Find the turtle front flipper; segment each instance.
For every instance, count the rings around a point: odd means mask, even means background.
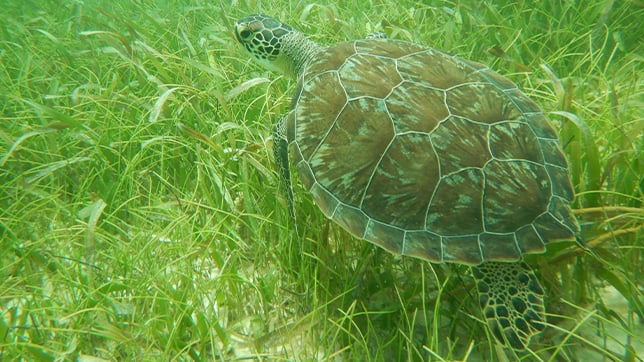
[[[276,124],[273,130],[273,148],[274,158],[276,163],[281,185],[286,190],[287,205],[291,222],[297,239],[299,237],[297,227],[295,214],[293,190],[290,175],[288,152],[288,143],[286,131],[286,120],[287,116],[283,116]]]
[[[520,350],[525,349],[531,337],[545,328],[545,319],[543,297],[544,293],[534,273],[528,265],[522,262],[511,263],[497,262],[485,262],[471,269],[476,280],[481,306],[488,325],[495,336],[504,345],[509,344],[513,349]]]

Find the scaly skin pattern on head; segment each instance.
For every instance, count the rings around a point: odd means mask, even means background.
[[[235,35],[237,39],[256,60],[267,69],[281,73],[294,78],[300,77],[306,64],[321,48],[320,46],[289,26],[276,19],[260,14],[253,14],[237,21],[235,29]]]

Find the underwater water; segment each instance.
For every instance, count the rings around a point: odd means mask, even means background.
[[[644,9],[639,1],[562,2],[558,1],[369,1],[362,3],[265,1],[64,1],[48,2],[4,0],[0,14],[0,360],[373,360],[640,360],[642,356],[644,206],[644,124],[642,110],[642,46]],[[392,38],[430,46],[485,64],[517,84],[546,114],[562,145],[576,196],[571,205],[581,227],[581,237],[592,253],[582,251],[574,242],[551,243],[545,253],[525,257],[544,287],[548,327],[531,341],[528,352],[514,352],[498,345],[486,327],[473,280],[466,266],[428,263],[393,255],[353,237],[326,219],[294,174],[297,238],[273,158],[272,126],[289,110],[295,81],[257,66],[236,41],[233,31],[236,19],[257,12],[278,16],[322,45],[360,38],[377,30]]]

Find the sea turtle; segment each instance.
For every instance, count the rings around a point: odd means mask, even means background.
[[[544,252],[546,243],[556,240],[573,240],[578,231],[578,225],[569,207],[573,194],[566,163],[556,135],[538,106],[524,95],[513,83],[486,66],[428,47],[379,35],[323,47],[279,20],[255,13],[236,22],[235,37],[263,66],[295,77],[297,86],[289,113],[278,121],[274,129],[274,152],[280,175],[286,185],[289,211],[294,217],[288,158],[290,154],[301,181],[323,213],[354,236],[371,242],[389,251],[437,263],[452,262],[471,266],[486,321],[498,340],[518,350],[525,348],[531,337],[545,327],[543,291],[533,271],[521,260],[523,254]]]

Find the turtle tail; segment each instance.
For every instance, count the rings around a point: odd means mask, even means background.
[[[545,318],[543,297],[544,293],[534,273],[528,265],[523,262],[510,263],[506,262],[485,262],[471,269],[476,280],[480,304],[488,325],[494,335],[502,344],[508,345],[517,351],[525,349],[531,337],[545,328]]]

